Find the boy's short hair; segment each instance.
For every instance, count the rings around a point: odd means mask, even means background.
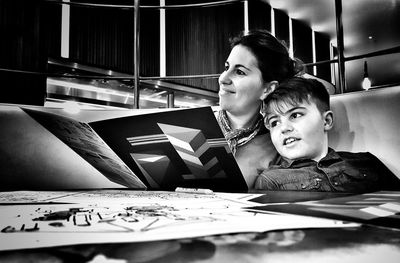
[[[267,96],[264,101],[264,112],[267,114],[274,112],[283,113],[282,103],[287,106],[296,106],[304,102],[310,103],[314,102],[321,113],[325,112],[330,110],[330,99],[329,94],[324,85],[318,80],[300,77],[292,77],[279,85],[276,89]]]

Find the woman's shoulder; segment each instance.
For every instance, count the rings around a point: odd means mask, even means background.
[[[268,164],[276,154],[276,150],[272,143],[272,142],[268,133],[264,133],[262,134],[258,134],[251,140],[247,143],[238,148],[235,157],[239,158],[243,158],[256,159],[262,160],[263,163],[266,162],[263,166]]]
[[[247,143],[237,148],[237,150],[235,154],[235,158],[250,188],[253,188],[255,180],[260,170],[267,169],[270,162],[276,155],[276,151],[270,139],[269,134],[259,134]]]

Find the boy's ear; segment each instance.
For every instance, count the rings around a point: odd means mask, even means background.
[[[260,99],[263,100],[267,97],[267,95],[276,89],[279,84],[279,82],[277,81],[271,81],[264,84],[263,94],[262,94]]]
[[[324,130],[327,131],[331,130],[332,129],[334,120],[333,119],[333,112],[329,110],[329,111],[324,112],[323,116],[324,118]]]

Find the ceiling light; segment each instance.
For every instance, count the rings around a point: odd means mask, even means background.
[[[364,77],[362,83],[362,88],[365,90],[369,90],[371,87],[371,82],[369,78],[368,72],[368,68],[367,61],[364,61]]]

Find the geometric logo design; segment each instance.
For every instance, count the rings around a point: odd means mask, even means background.
[[[163,182],[164,179],[166,179],[166,175],[170,172],[177,172],[170,170],[174,170],[173,166],[170,160],[167,156],[163,155],[148,154],[134,153],[129,153],[149,183],[150,187],[155,188],[160,188],[160,186]]]
[[[158,125],[163,132],[167,137],[169,141],[185,163],[186,165],[193,174],[184,176],[187,179],[192,179],[217,178],[226,177],[226,175],[213,152],[210,145],[201,130],[166,124],[158,123]]]

